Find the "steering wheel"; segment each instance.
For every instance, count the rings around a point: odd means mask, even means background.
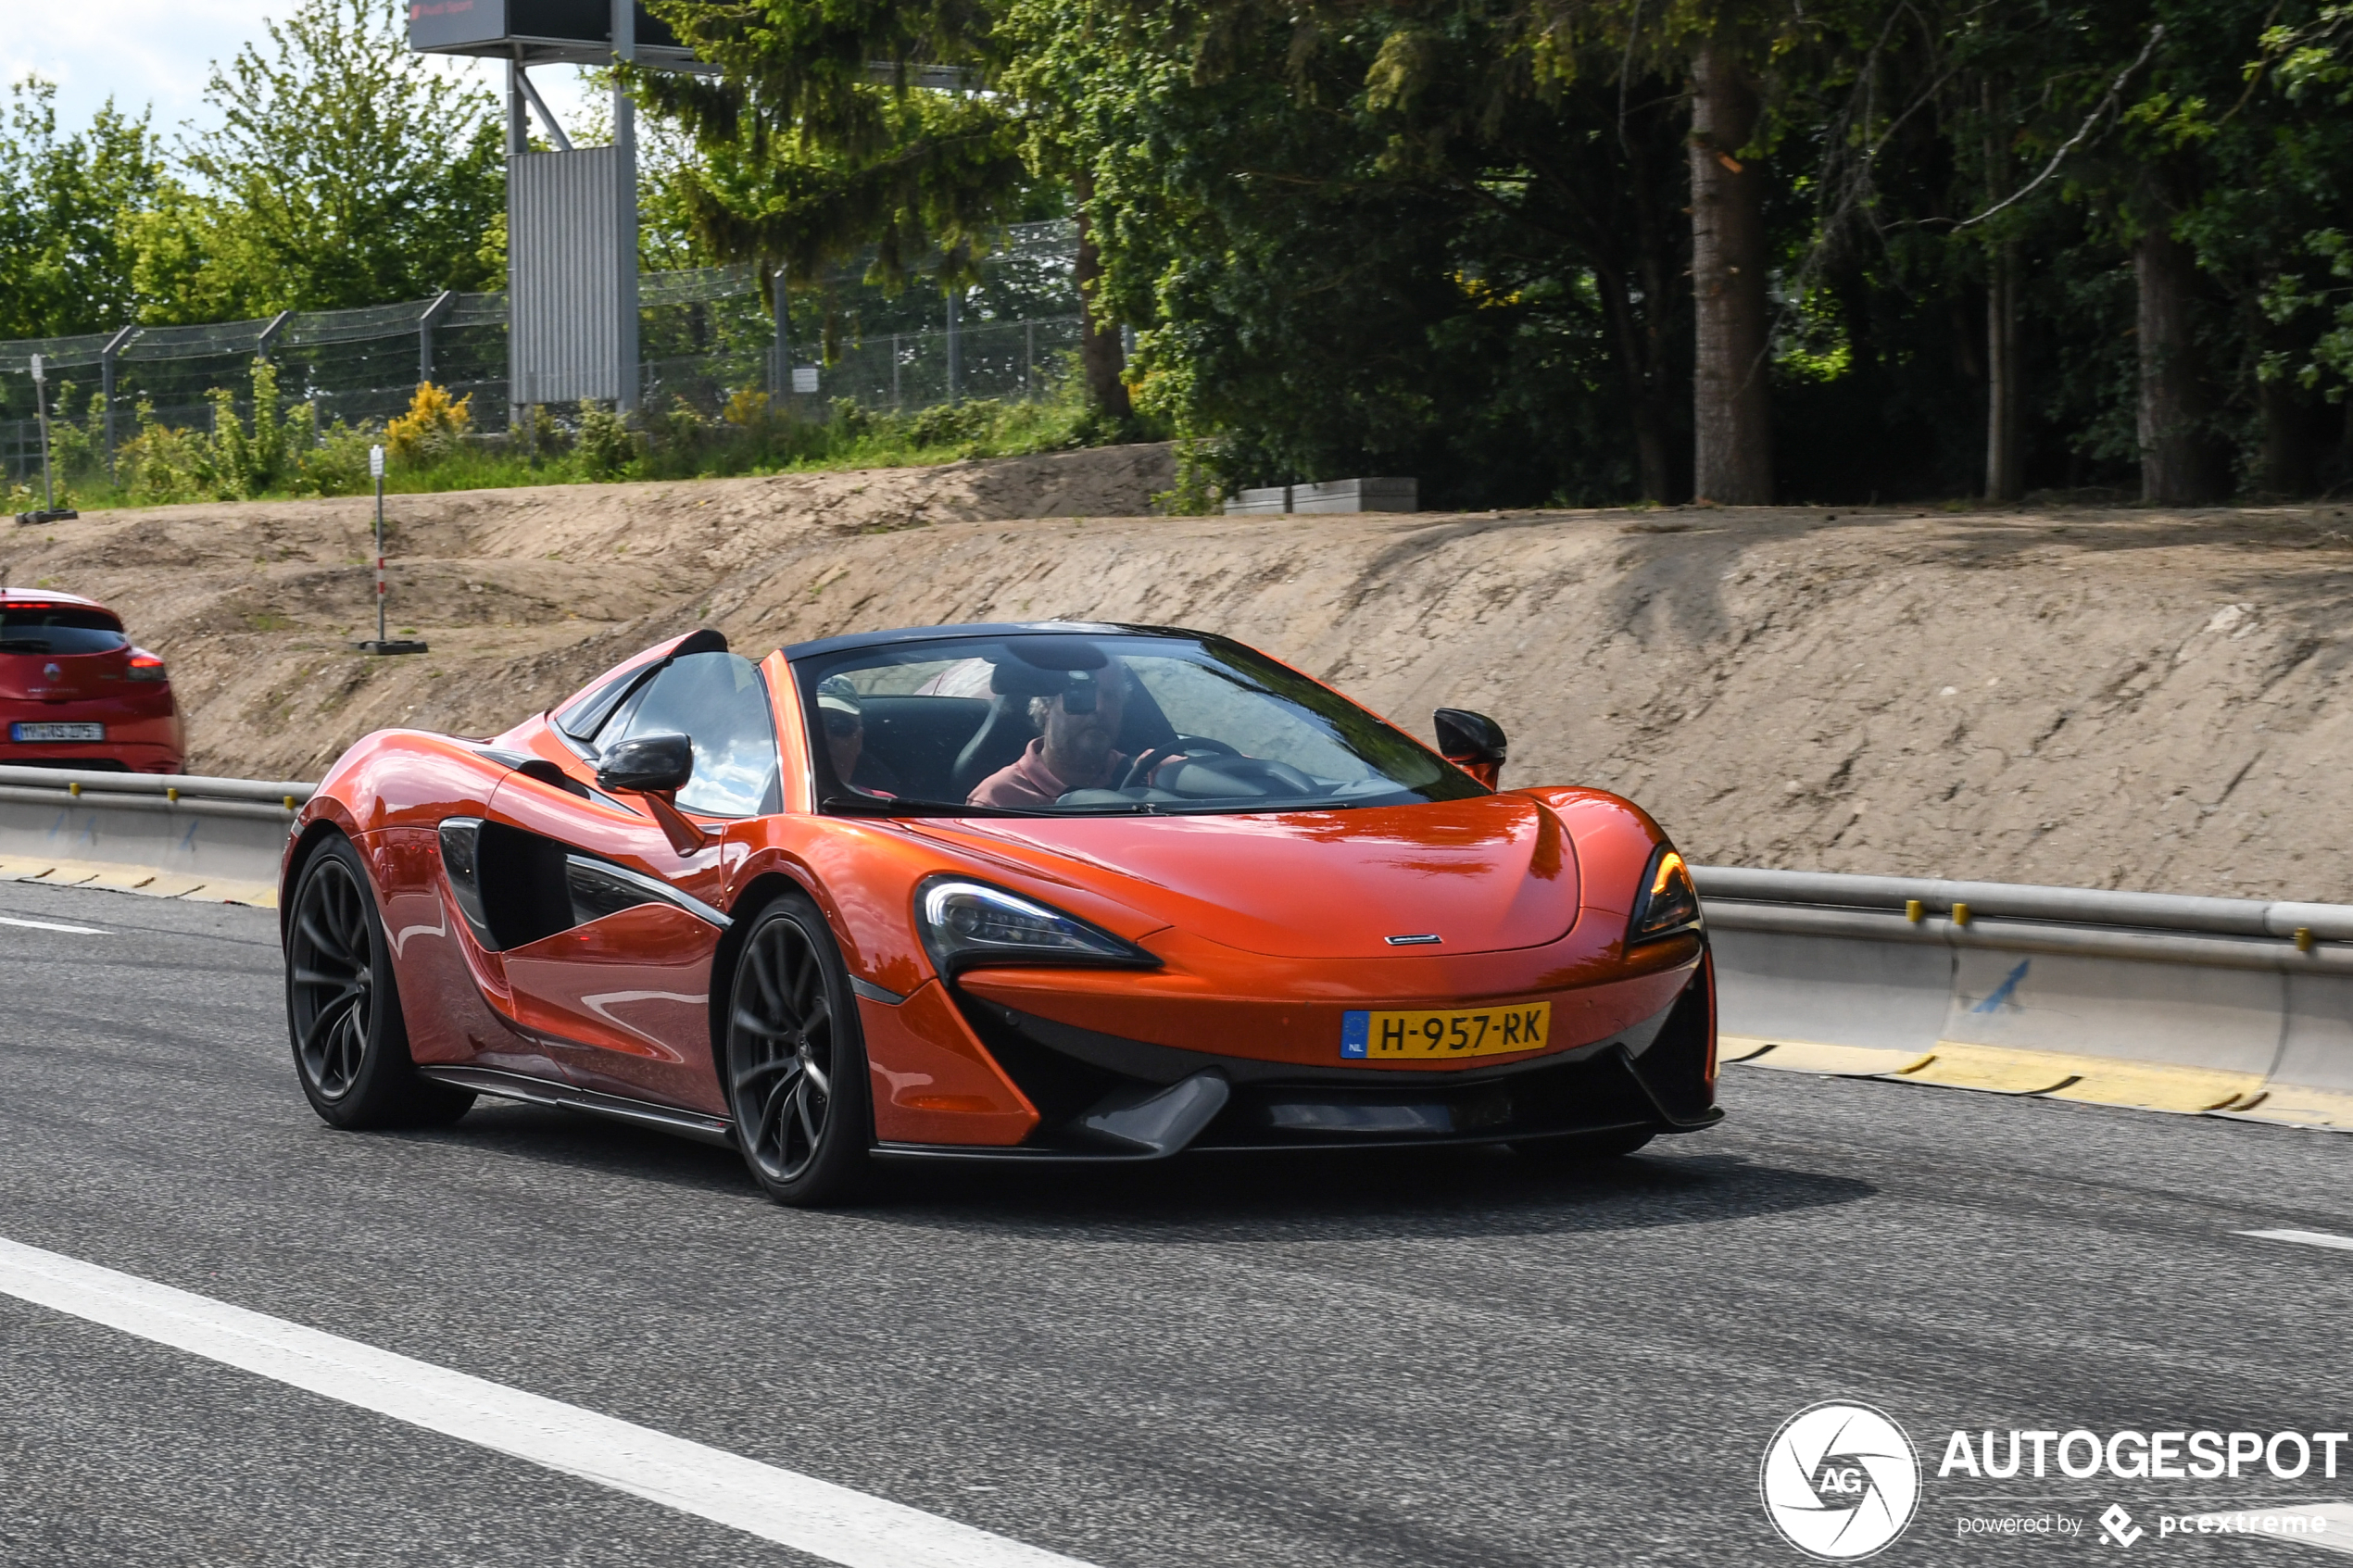
[[[1148,783],[1158,767],[1167,760],[1197,752],[1206,752],[1229,756],[1240,756],[1236,748],[1214,738],[1178,734],[1173,746],[1149,747],[1132,762],[1116,787],[1123,790],[1138,787]]]

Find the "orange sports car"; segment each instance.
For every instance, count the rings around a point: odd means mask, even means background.
[[[301,1085],[321,1117],[346,1128],[455,1119],[480,1093],[575,1108],[733,1145],[770,1196],[798,1205],[841,1199],[883,1160],[1110,1162],[1220,1151],[1504,1142],[1541,1155],[1610,1156],[1717,1122],[1713,973],[1699,904],[1682,859],[1638,806],[1593,788],[1499,788],[1505,737],[1480,714],[1439,709],[1436,751],[1311,677],[1224,637],[1152,626],[1044,622],[863,633],[786,647],[754,663],[708,630],[648,649],[560,706],[487,741],[396,729],[366,736],[330,770],[289,839],[281,888],[289,1025]]]

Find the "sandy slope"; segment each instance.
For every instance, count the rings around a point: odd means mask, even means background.
[[[1227,520],[1126,517],[1169,483],[1164,448],[1130,448],[930,470],[398,498],[394,622],[432,639],[431,656],[380,662],[343,648],[368,611],[364,505],[350,501],[162,508],[0,536],[5,576],[94,593],[127,612],[143,641],[170,656],[191,715],[195,771],[310,776],[356,734],[392,722],[484,733],[554,699],[637,646],[709,620],[746,650],[862,627],[1072,614],[1225,629],[1327,677],[1426,734],[1428,709],[1447,701],[1492,712],[1515,736],[1509,780],[1595,782],[1637,796],[1703,860],[2353,900],[2353,726],[2343,686],[2353,648],[2353,523],[2341,508],[1969,514],[1776,509]]]

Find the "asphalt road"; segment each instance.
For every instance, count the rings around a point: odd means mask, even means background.
[[[2114,1551],[2087,1540],[1957,1541],[1956,1517],[1988,1508],[2221,1508],[2260,1498],[2353,1498],[2353,1462],[2341,1481],[1974,1483],[1932,1474],[1953,1427],[2346,1429],[2353,1421],[2353,1253],[2252,1241],[2233,1231],[2282,1227],[2353,1236],[2353,1138],[2258,1125],[1733,1069],[1726,1124],[1594,1173],[1548,1173],[1504,1153],[1185,1162],[1100,1173],[912,1173],[861,1210],[805,1214],[766,1204],[727,1152],[557,1112],[484,1102],[454,1128],[412,1135],[333,1133],[302,1101],[283,1044],[274,916],[265,911],[0,884],[0,918],[91,925],[103,936],[0,925],[0,1234],[852,1486],[1110,1568],[1794,1563],[1757,1502],[1758,1458],[1785,1418],[1820,1399],[1867,1399],[1896,1417],[1926,1452],[1920,1514],[1881,1562],[1988,1564]],[[812,1561],[708,1522],[0,1296],[0,1561],[11,1564],[748,1564]],[[2307,1546],[2150,1535],[2133,1553],[2193,1562],[2333,1562]]]

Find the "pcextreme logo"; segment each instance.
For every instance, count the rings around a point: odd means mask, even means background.
[[[1897,1539],[1913,1518],[1921,1488],[1917,1450],[1896,1422],[1871,1406],[1830,1400],[1799,1411],[1781,1425],[1767,1447],[1760,1471],[1760,1494],[1768,1516],[1780,1535],[1798,1550],[1820,1561],[1845,1562],[1869,1558]]]

